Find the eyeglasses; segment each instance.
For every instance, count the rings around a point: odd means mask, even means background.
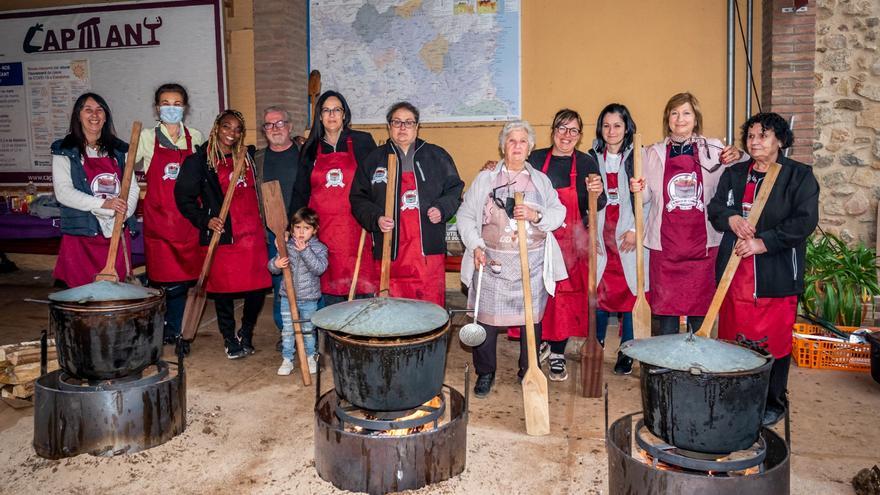
[[[557,132],[562,135],[568,135],[574,137],[580,136],[581,132],[578,128],[574,127],[567,127],[563,125],[560,125],[555,128]]]
[[[335,107],[333,108],[322,108],[321,113],[324,115],[338,114],[341,115],[344,113],[344,108],[340,107]]]
[[[515,202],[514,198],[509,196],[503,199],[496,196],[496,191],[505,188],[509,188],[513,183],[507,183],[492,189],[490,195],[495,205],[506,212],[507,216],[512,219],[514,216],[514,212]]]
[[[273,129],[271,128],[281,129],[289,123],[289,121],[281,120],[280,120],[273,123],[271,122],[267,122],[262,125],[262,128],[267,131]]]
[[[391,127],[396,128],[403,128],[410,129],[416,126],[418,122],[414,120],[409,120],[403,121],[398,119],[394,119],[390,121]]]

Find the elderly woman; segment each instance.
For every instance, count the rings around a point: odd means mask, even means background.
[[[650,251],[649,277],[651,281],[651,310],[660,320],[660,334],[678,333],[680,316],[685,315],[692,332],[699,328],[708,309],[714,290],[714,264],[721,235],[709,223],[706,212],[706,203],[713,197],[725,165],[739,160],[743,153],[732,146],[723,146],[719,140],[702,136],[703,120],[699,101],[691,93],[679,93],[670,98],[664,111],[663,122],[666,139],[647,148],[643,180],[631,179],[631,190],[635,192],[644,189],[643,202],[651,206],[646,219],[644,244]]]
[[[720,277],[732,252],[742,258],[720,310],[718,338],[734,340],[739,334],[750,340],[765,341],[766,348],[776,359],[771,370],[764,424],[771,425],[779,421],[787,408],[786,392],[792,340],[791,336],[796,317],[798,295],[803,292],[806,240],[818,224],[819,187],[811,167],[784,157],[781,151],[793,144],[793,134],[785,120],[776,113],[758,113],[742,125],[742,143],[753,160],[727,168],[720,179],[717,190],[708,207],[709,217],[714,227],[724,233],[716,263],[716,276]],[[756,227],[752,227],[747,220],[752,203],[770,166],[773,162],[781,164],[781,169]]]
[[[176,203],[181,213],[200,231],[200,244],[206,246],[214,232],[221,234],[206,284],[206,291],[214,298],[219,330],[223,337],[226,355],[230,359],[239,359],[255,352],[252,341],[254,328],[265,298],[265,290],[271,286],[271,279],[266,269],[267,249],[259,196],[260,179],[250,155],[245,153],[247,165],[240,177],[233,177],[233,154],[244,146],[245,122],[242,114],[234,110],[226,110],[218,115],[211,130],[207,143],[184,161],[175,188]],[[225,223],[218,216],[225,194],[230,187],[235,188]],[[242,298],[244,303],[241,325],[236,333],[234,300]]]
[[[597,338],[604,343],[609,318],[611,314],[616,314],[621,335],[621,344],[633,338],[633,323],[632,314],[637,292],[635,218],[634,201],[629,189],[629,180],[634,176],[633,137],[636,131],[636,126],[626,106],[618,103],[611,103],[600,112],[596,124],[594,148],[588,153],[597,163],[603,180],[606,185],[607,205],[598,215],[599,251],[597,274],[598,283]],[[633,360],[619,351],[613,373],[622,375],[631,373]],[[647,291],[648,281],[645,276],[644,284]],[[647,249],[644,262],[648,262]]]
[[[128,145],[116,137],[110,108],[102,97],[94,93],[85,93],[76,100],[71,116],[68,134],[62,139],[54,142],[51,147],[54,192],[61,206],[61,225],[62,239],[53,276],[71,288],[91,283],[105,265],[116,214],[123,213],[129,219],[122,235],[124,250],[116,259],[116,271],[123,279],[131,273],[131,244],[130,229],[135,225],[133,216],[139,196],[139,186],[133,179],[127,199],[119,196]]]
[[[446,222],[454,216],[460,204],[463,185],[451,156],[442,148],[418,139],[419,110],[409,102],[398,102],[391,106],[386,116],[390,140],[370,154],[358,168],[350,193],[351,210],[360,225],[373,234],[373,254],[375,259],[382,259],[382,234],[392,232],[390,296],[419,299],[445,306],[445,288]],[[384,209],[387,184],[388,155],[396,154],[398,166],[397,180],[394,185],[396,198],[393,217],[387,217]]]
[[[315,105],[314,125],[308,139],[300,152],[302,166],[296,181],[295,207],[298,201],[303,206],[307,205],[316,211],[321,224],[319,236],[328,247],[328,268],[321,277],[321,291],[326,305],[344,301],[347,297],[354,274],[361,228],[352,214],[349,197],[357,168],[376,147],[375,141],[369,133],[350,129],[351,110],[342,94],[334,91],[326,91],[320,96]],[[376,263],[362,262],[357,279],[356,295],[371,295],[377,291],[378,271]],[[369,253],[373,243],[366,243],[365,248]]]
[[[510,326],[518,326],[524,331],[524,306],[522,280],[530,280],[536,342],[541,341],[541,323],[547,304],[548,296],[554,294],[557,281],[567,278],[563,254],[552,232],[560,227],[566,219],[566,207],[560,202],[559,195],[548,177],[526,160],[535,145],[535,132],[526,121],[515,121],[505,124],[498,142],[504,158],[494,170],[484,170],[479,173],[466,193],[456,217],[459,233],[466,249],[461,270],[461,281],[470,288],[475,286],[475,269],[486,264],[481,289],[481,312],[475,317],[486,329],[486,341],[472,350],[477,377],[474,392],[477,397],[485,397],[491,392],[496,370],[496,345],[498,333]],[[517,235],[517,220],[527,221],[528,274],[521,274],[519,247]],[[526,339],[521,338],[518,377],[523,378],[528,366]],[[514,207],[514,195],[517,191],[524,194],[524,204]],[[471,290],[468,305],[473,305],[476,290]]]
[[[164,329],[164,343],[175,343],[180,334],[188,286],[198,278],[204,254],[199,248],[199,237],[197,229],[183,217],[177,208],[168,206],[174,203],[174,189],[179,170],[184,160],[205,140],[199,131],[184,125],[183,119],[188,107],[188,94],[184,87],[173,82],[159,86],[154,95],[154,107],[159,120],[154,128],[142,129],[137,150],[137,161],[142,162],[147,184],[147,192],[143,202],[144,226],[144,239],[147,275],[151,285],[165,288],[166,310]]]

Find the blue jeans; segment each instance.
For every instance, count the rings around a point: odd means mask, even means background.
[[[281,315],[280,302],[281,298],[279,293],[283,278],[282,274],[271,275],[273,292],[273,317],[276,327],[281,331],[283,327],[283,323]],[[274,233],[267,231],[268,239],[268,250],[269,260],[274,259],[278,254],[275,242],[275,237]]]
[[[631,312],[618,312],[617,316],[619,324],[622,330],[621,343],[634,339],[633,328],[633,321]],[[597,333],[597,339],[604,344],[608,324],[611,313],[600,309],[596,309]]]
[[[282,338],[282,358],[292,361],[295,353],[295,343],[294,330],[289,302],[286,297],[281,298],[280,306],[281,316],[283,323],[281,334]],[[314,328],[310,321],[301,324],[306,352],[306,356],[317,354],[316,337],[314,333]],[[318,308],[318,300],[314,301],[297,301],[297,307],[299,314],[299,319],[310,319]]]

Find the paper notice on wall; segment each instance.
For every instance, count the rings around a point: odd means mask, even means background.
[[[23,165],[29,163],[30,156],[27,137],[28,130],[26,97],[24,88],[22,62],[14,63],[0,63],[0,171],[20,168]]]
[[[67,61],[29,62],[24,65],[24,77],[27,88],[28,107],[30,115],[31,163],[34,171],[51,169],[51,156],[50,147],[53,141],[62,138],[68,133],[70,122],[70,112],[77,97],[91,89],[88,59]]]

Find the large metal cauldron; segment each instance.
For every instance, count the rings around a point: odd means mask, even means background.
[[[98,282],[50,295],[50,330],[55,333],[59,366],[70,375],[89,380],[109,380],[132,375],[159,361],[161,356],[165,305],[162,291],[121,283]]]
[[[397,411],[415,408],[441,393],[445,371],[446,355],[450,333],[447,313],[443,308],[428,302],[397,298],[376,298],[342,303],[325,308],[315,314],[312,319],[314,325],[327,331],[327,349],[332,359],[334,383],[337,394],[359,408],[377,411]]]
[[[703,453],[724,454],[749,448],[757,441],[761,430],[773,357],[738,345],[687,335],[669,335],[625,343],[621,350],[629,356],[640,360],[642,368],[641,379],[642,404],[645,424],[652,433],[678,448]]]

